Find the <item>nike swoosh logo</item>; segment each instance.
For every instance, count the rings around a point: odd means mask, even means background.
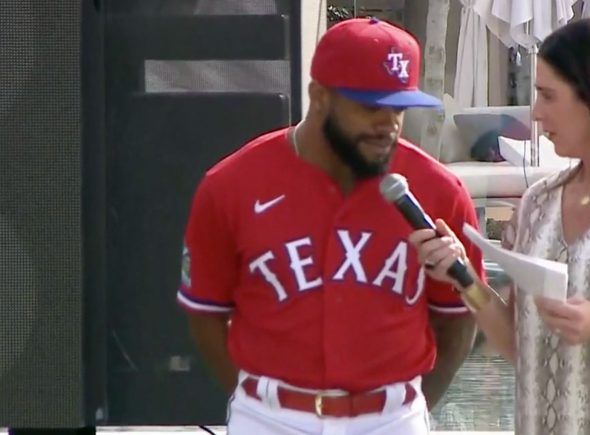
[[[258,199],[255,203],[254,208],[255,213],[259,214],[263,212],[276,204],[285,198],[285,195],[283,194],[269,201],[261,203]]]

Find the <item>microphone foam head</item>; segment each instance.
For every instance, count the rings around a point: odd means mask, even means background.
[[[395,173],[385,175],[380,183],[380,190],[381,194],[386,201],[391,203],[395,202],[409,192],[408,184],[406,178],[402,175]]]

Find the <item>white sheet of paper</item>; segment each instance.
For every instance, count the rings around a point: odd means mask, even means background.
[[[512,279],[519,289],[535,296],[543,296],[565,302],[567,295],[568,272],[566,264],[529,256],[504,249],[493,244],[480,234],[480,232],[466,222],[463,227],[463,232],[474,244],[480,248],[485,258],[496,262]]]

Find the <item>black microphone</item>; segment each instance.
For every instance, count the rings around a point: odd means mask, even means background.
[[[380,190],[381,194],[386,201],[393,204],[400,212],[411,226],[415,229],[432,229],[436,231],[435,223],[432,220],[424,211],[417,200],[410,191],[408,185],[406,178],[399,174],[395,173],[384,176],[380,184]],[[467,288],[474,284],[474,279],[469,273],[467,268],[463,260],[458,258],[451,266],[447,272],[449,276],[459,282],[463,288]]]

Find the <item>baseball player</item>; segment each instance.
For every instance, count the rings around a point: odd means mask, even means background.
[[[229,408],[228,431],[231,435],[324,434],[369,434],[408,435],[428,433],[428,404],[432,405],[441,397],[471,347],[475,323],[451,285],[429,279],[407,239],[412,230],[397,210],[379,195],[379,182],[390,171],[405,175],[415,196],[431,216],[444,218],[457,233],[464,221],[477,226],[474,207],[461,182],[425,152],[400,138],[404,110],[409,107],[435,107],[441,102],[417,89],[421,56],[418,41],[402,29],[376,19],[352,19],[335,25],[321,38],[312,61],[309,112],[299,125],[262,135],[210,169],[196,190],[185,238],[185,271],[177,299],[188,313],[191,333],[203,356],[224,386],[233,393]],[[477,272],[483,277],[482,259],[466,240],[462,240]]]

